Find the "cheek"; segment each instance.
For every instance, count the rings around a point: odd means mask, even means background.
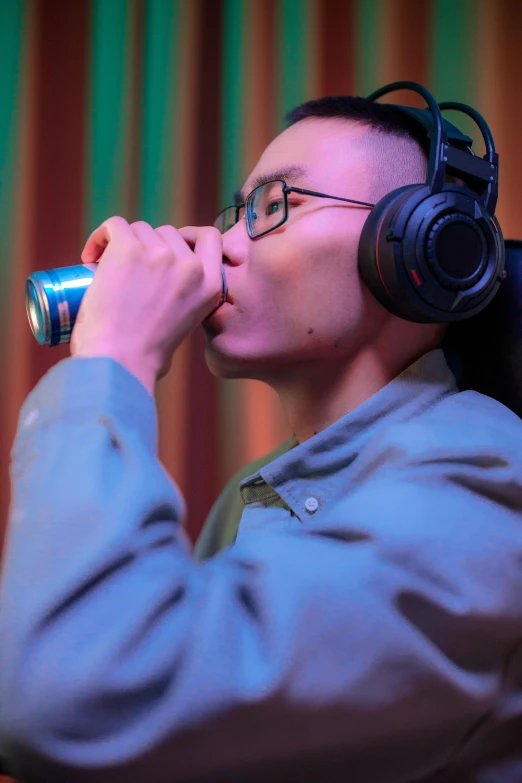
[[[250,255],[244,277],[245,289],[244,305],[240,320],[249,333],[281,335],[283,331],[300,339],[312,329],[315,341],[352,326],[363,317],[366,306],[362,282],[357,267],[357,255],[360,232],[368,213],[359,210],[324,208],[301,216],[296,214],[291,224],[261,239]]]
[[[344,314],[347,307],[355,305],[361,298],[362,281],[358,272],[357,259],[360,229],[364,220],[353,222],[341,220],[336,210],[331,210],[335,215],[328,215],[325,210],[294,226],[291,239],[292,253],[286,282],[291,287],[304,311],[318,317],[323,316],[329,322],[341,309]]]

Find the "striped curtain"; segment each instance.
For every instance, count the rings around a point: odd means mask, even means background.
[[[327,94],[366,94],[386,82],[404,78],[422,82],[441,100],[460,100],[476,106],[488,119],[502,156],[499,215],[506,236],[521,237],[517,192],[522,165],[519,43],[522,39],[522,2],[515,0],[0,0],[0,541],[9,502],[8,461],[21,402],[49,367],[68,355],[68,347],[40,348],[29,331],[23,300],[24,279],[35,270],[76,264],[88,233],[112,214],[157,225],[208,225],[244,179],[271,138],[284,127],[284,112],[307,99]],[[170,375],[159,384],[160,457],[188,500],[190,536],[195,540],[212,502],[229,477],[244,463],[272,449],[289,435],[272,389],[254,381],[218,381],[208,372],[203,358],[204,336],[199,330],[178,349]],[[415,96],[403,92],[392,99],[417,104]],[[465,121],[462,129],[477,134]]]

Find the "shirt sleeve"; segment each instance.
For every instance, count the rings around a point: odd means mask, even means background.
[[[496,707],[509,659],[521,638],[522,541],[520,472],[499,453],[426,451],[392,470],[383,469],[351,492],[341,514],[292,530],[267,530],[243,538],[208,562],[196,563],[183,527],[184,500],[156,457],[156,415],[153,400],[140,383],[115,361],[100,359],[65,359],[40,382],[22,409],[12,462],[13,498],[5,550],[0,599],[0,745],[14,776],[30,781],[118,783],[265,780],[287,768],[301,780],[336,780],[334,769],[343,769],[341,780],[386,783],[419,779],[451,763],[466,740]]]

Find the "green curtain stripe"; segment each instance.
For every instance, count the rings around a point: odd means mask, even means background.
[[[127,0],[92,0],[91,13],[91,26],[90,121],[88,132],[89,143],[88,156],[87,230],[91,231],[108,217],[115,214],[121,214],[124,204],[125,139],[126,135],[128,90],[126,81],[129,77],[128,54],[130,43],[130,16],[134,5]]]
[[[20,117],[22,58],[22,42],[24,26],[24,16],[27,11],[23,0],[12,0],[8,2],[0,2],[0,48],[1,56],[0,79],[0,300],[2,304],[11,293],[9,286],[10,273],[16,261],[11,257],[14,237],[13,228],[15,224],[14,213],[16,186],[16,175],[19,157],[19,127]],[[7,315],[7,308],[2,305],[1,312]]]
[[[245,91],[248,81],[255,79],[255,74],[249,74],[247,82],[245,71],[245,58],[249,32],[247,28],[247,9],[245,0],[224,0],[222,7],[221,101],[220,108],[219,209],[231,204],[234,191],[242,186],[244,178],[248,173],[243,170],[244,157],[245,117]],[[238,461],[242,446],[240,438],[230,440],[230,432],[237,431],[243,412],[243,388],[240,383],[220,380],[218,384],[218,433],[219,455],[217,482],[220,487],[228,480]]]
[[[176,185],[175,165],[179,124],[176,120],[176,109],[183,110],[179,105],[179,84],[182,66],[180,59],[182,49],[180,43],[183,33],[182,0],[146,0],[145,29],[142,139],[141,162],[140,218],[154,225],[171,224],[178,205],[174,201],[184,196]]]
[[[453,100],[476,105],[477,93],[477,83],[475,63],[478,32],[478,12],[476,0],[431,0],[429,28],[431,36],[431,84],[430,88],[439,102]],[[445,112],[445,117],[477,141],[481,137],[472,121],[461,113]]]
[[[379,79],[380,65],[379,60],[381,48],[381,0],[357,0],[355,12],[355,60],[356,64],[355,83],[355,94],[365,96],[381,86]]]
[[[286,113],[309,98],[309,86],[308,82],[309,70],[310,44],[313,33],[311,29],[311,7],[310,0],[278,0],[277,15],[277,40],[278,60],[275,71],[277,83],[273,86],[278,98],[275,133],[281,132],[286,126],[284,119]]]
[[[243,184],[243,179],[246,173],[243,169],[243,142],[245,131],[244,107],[245,73],[245,56],[247,36],[246,21],[247,10],[245,0],[223,0],[223,37],[222,60],[220,156],[220,180],[219,195],[221,209],[231,203],[233,192]],[[255,74],[250,74],[248,78],[255,79]]]

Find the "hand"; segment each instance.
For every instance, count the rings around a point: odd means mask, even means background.
[[[121,217],[110,217],[89,236],[81,256],[83,263],[99,262],[94,279],[85,293],[71,337],[71,354],[76,357],[108,356],[122,363],[154,394],[155,382],[169,371],[175,349],[222,302],[222,235],[214,227],[185,227],[179,230],[167,225],[155,229],[141,221],[130,224]]]

